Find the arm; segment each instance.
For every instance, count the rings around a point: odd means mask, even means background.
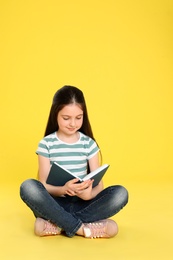
[[[40,155],[38,155],[38,177],[39,181],[43,184],[49,193],[54,196],[60,196],[64,194],[64,191],[62,187],[56,187],[52,185],[47,184],[46,181],[51,167],[49,158],[44,157]]]
[[[76,188],[78,184],[75,183],[78,182],[78,179],[74,179],[68,182],[63,186],[55,186],[47,184],[46,181],[51,167],[49,158],[44,157],[40,155],[38,155],[38,177],[39,181],[43,184],[49,193],[53,196],[61,196],[67,194],[71,196],[73,196],[75,195],[74,191]]]

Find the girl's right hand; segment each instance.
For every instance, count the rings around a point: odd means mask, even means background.
[[[74,179],[73,179],[67,182],[66,183],[64,186],[64,191],[65,189],[64,193],[70,196],[74,196],[76,195],[76,191],[78,184],[77,184],[79,181],[80,180],[76,178]]]
[[[75,178],[77,179],[73,179],[69,181],[63,186],[64,188],[64,194],[66,194],[70,196],[79,196],[80,194],[91,186],[91,190],[92,190],[92,186],[93,180],[88,180],[83,182],[79,182],[79,179]]]

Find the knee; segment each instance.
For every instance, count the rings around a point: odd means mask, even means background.
[[[122,186],[120,186],[120,192],[121,196],[125,203],[126,204],[127,204],[129,196],[129,194],[126,188]]]
[[[117,186],[114,186],[115,195],[115,199],[116,203],[121,204],[123,206],[125,206],[128,202],[129,195],[127,189],[124,187],[120,185],[115,185]]]
[[[29,179],[27,180],[26,180],[21,184],[20,189],[20,196],[23,200],[26,197],[34,195],[34,193],[35,193],[38,182],[37,180],[33,179]]]

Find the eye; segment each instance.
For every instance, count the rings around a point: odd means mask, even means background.
[[[77,120],[81,120],[82,118],[82,116],[78,117],[77,116]]]
[[[70,118],[66,117],[63,117],[64,120],[68,120]]]

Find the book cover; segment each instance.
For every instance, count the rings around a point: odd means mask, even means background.
[[[80,182],[90,179],[94,179],[93,186],[94,187],[98,184],[106,172],[109,167],[108,163],[101,166],[92,172],[91,172],[88,174],[82,179],[77,176],[73,173],[72,173],[68,170],[63,168],[62,166],[55,162],[52,166],[49,173],[46,183],[55,186],[62,186],[68,181],[75,178],[78,178]]]

